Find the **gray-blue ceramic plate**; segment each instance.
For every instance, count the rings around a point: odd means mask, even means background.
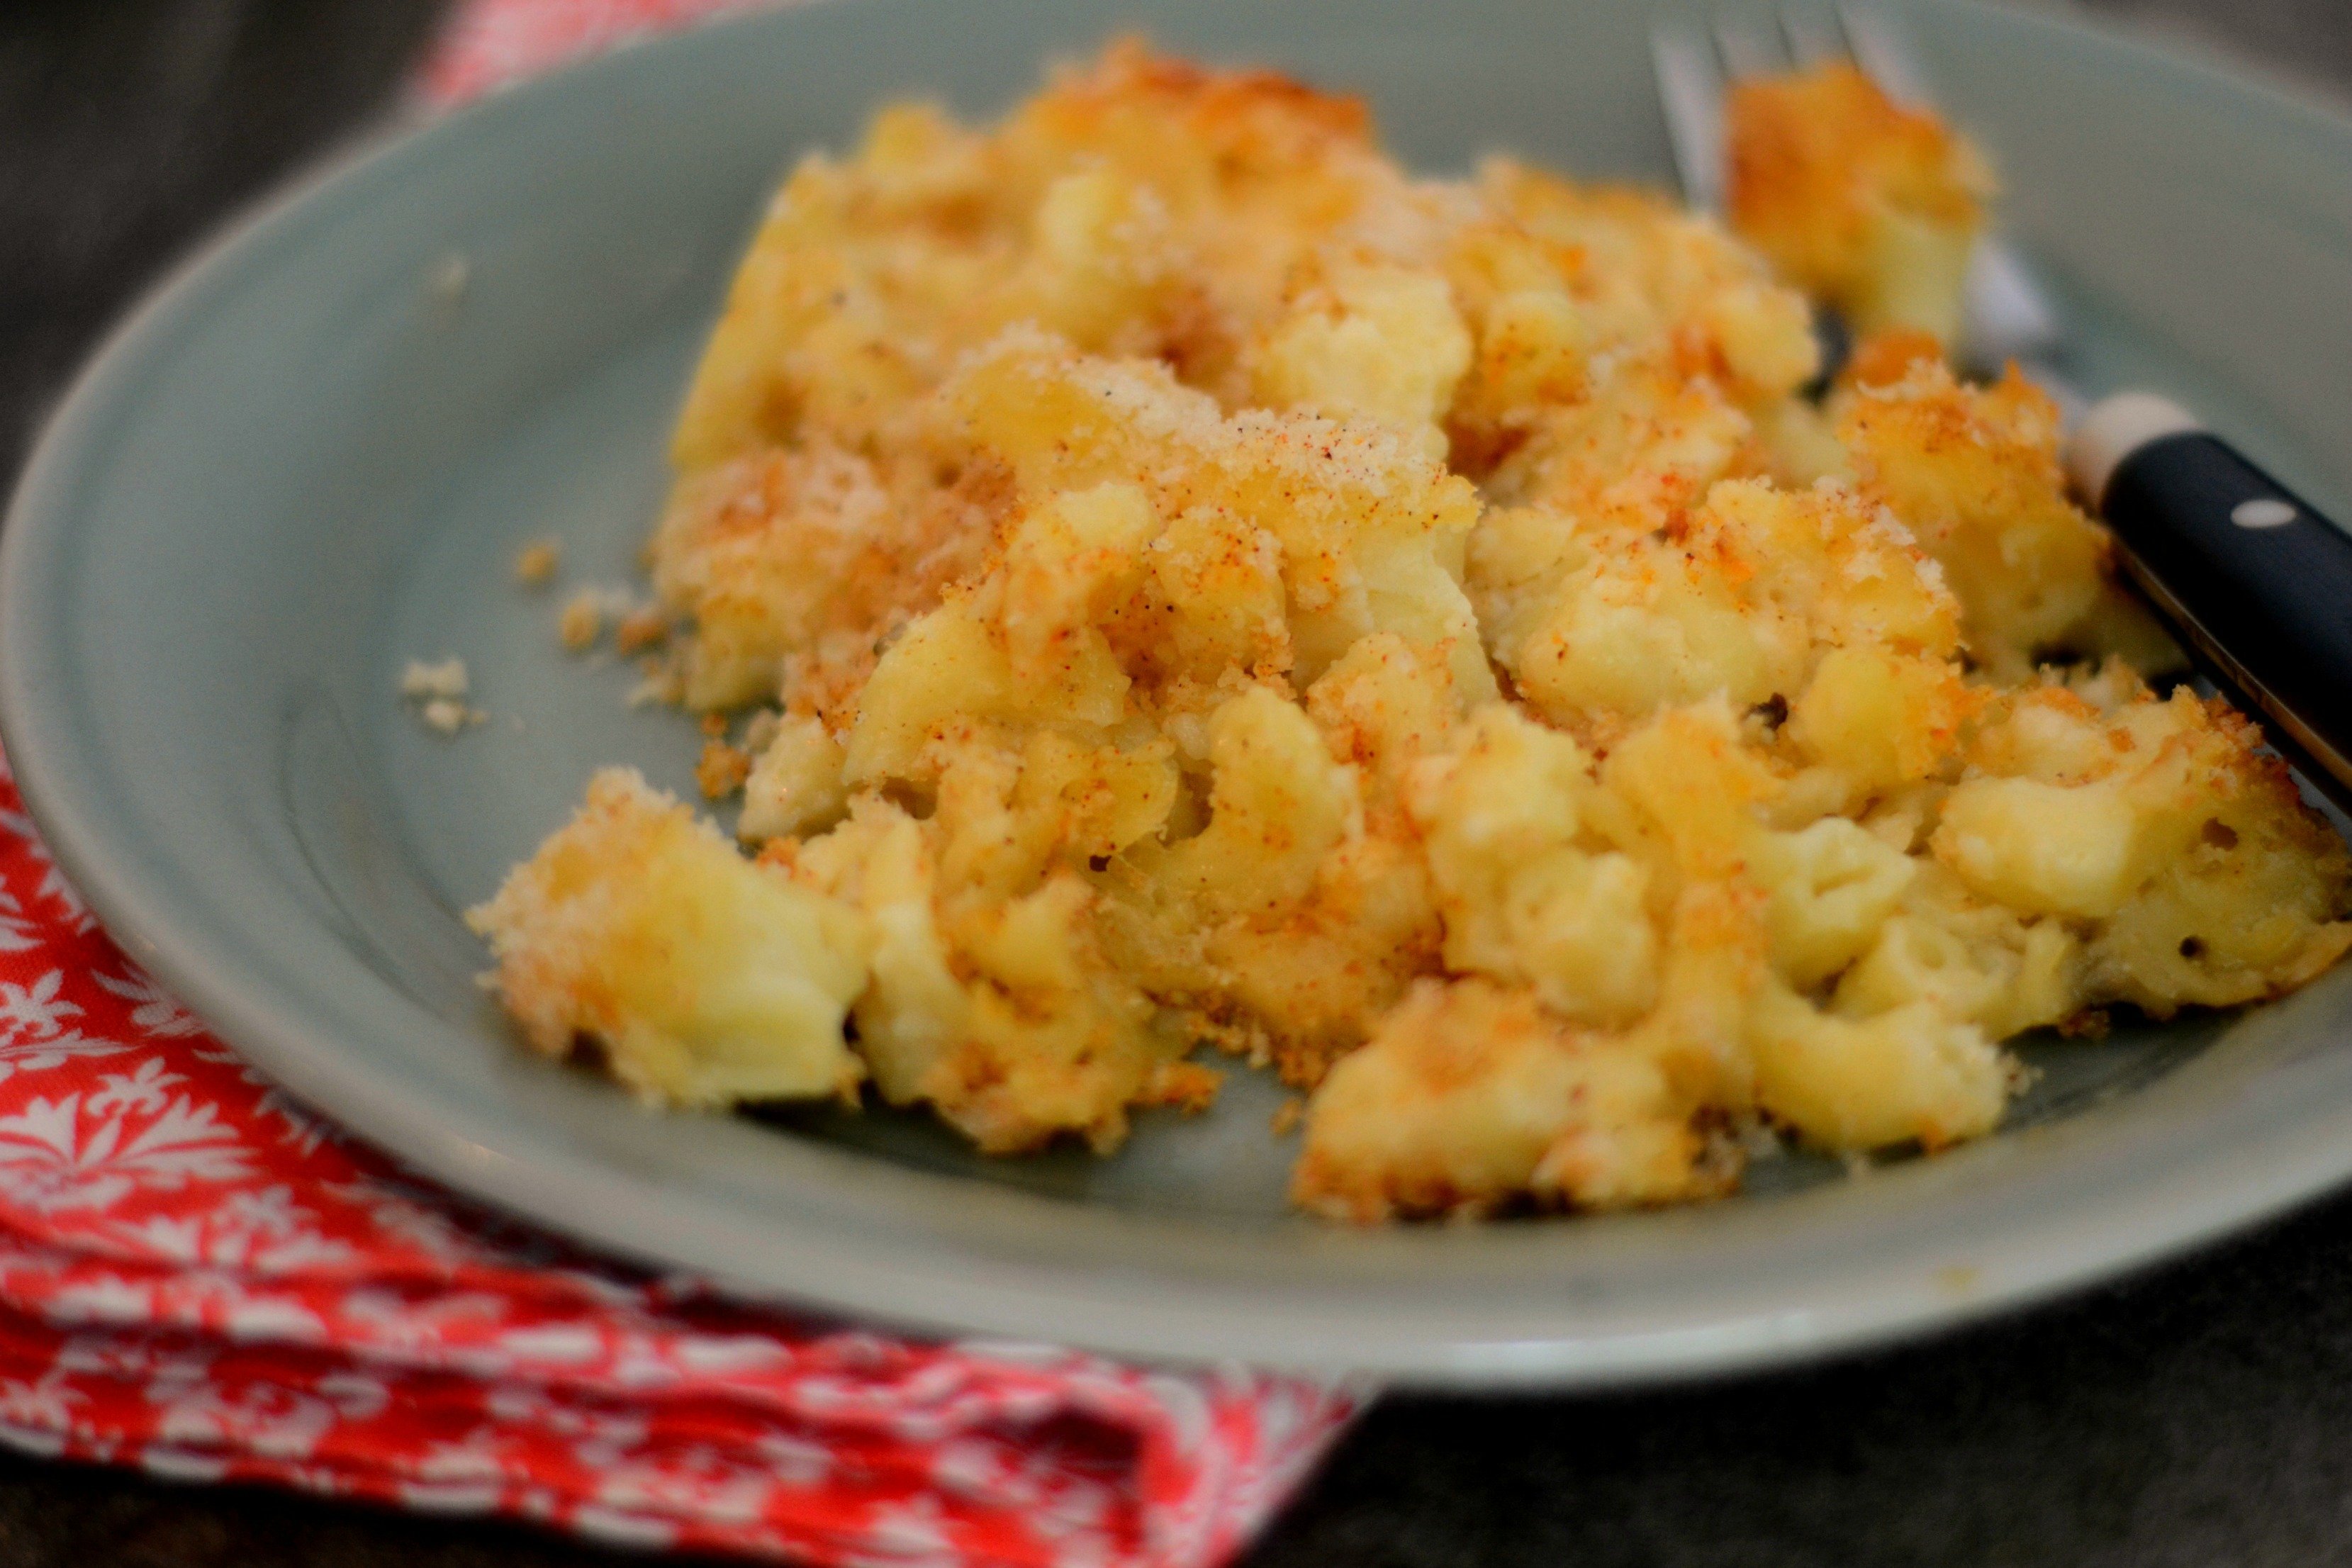
[[[1864,1175],[1784,1160],[1717,1207],[1596,1219],[1344,1232],[1286,1214],[1266,1087],[1244,1081],[1203,1121],[1150,1121],[1118,1159],[982,1163],[917,1120],[664,1118],[511,1046],[474,980],[485,959],[458,917],[568,812],[593,765],[625,760],[682,785],[696,741],[683,718],[623,707],[629,672],[560,657],[548,601],[520,595],[508,565],[524,540],[560,535],[572,580],[625,581],[662,485],[662,436],[750,218],[797,153],[849,138],[874,105],[911,91],[991,112],[1029,89],[1042,63],[1139,22],[1173,47],[1284,67],[1368,94],[1400,153],[1433,171],[1502,148],[1590,174],[1665,175],[1640,6],[1510,0],[1268,5],[1262,0],[837,0],[625,50],[377,148],[268,205],[184,268],[118,332],[51,424],[17,494],[0,558],[0,720],[26,794],[63,863],[119,937],[255,1063],[315,1105],[456,1187],[631,1258],[709,1273],[740,1289],[941,1331],[1064,1342],[1147,1358],[1239,1358],[1439,1383],[1595,1384],[1758,1364],[1925,1330],[2106,1275],[2261,1216],[2352,1173],[2352,968],[2266,1010],[2088,1045],[2030,1046],[2047,1076],[2006,1131],[1978,1145]],[[2200,405],[2294,483],[2342,513],[2352,470],[2352,125],[2250,84],[2063,24],[1951,3],[1906,7],[1948,104],[2000,155],[2013,230],[2064,286],[2093,387],[2147,380]],[[425,732],[393,696],[404,660],[462,654],[490,721],[453,742]]]

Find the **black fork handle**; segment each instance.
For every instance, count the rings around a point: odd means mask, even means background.
[[[2069,451],[2074,478],[2115,532],[2121,567],[2175,631],[2206,675],[2263,723],[2273,744],[2342,808],[2352,813],[2352,537],[2179,407],[2149,394],[2129,393],[2108,398],[2085,416]]]

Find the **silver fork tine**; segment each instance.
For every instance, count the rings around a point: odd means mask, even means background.
[[[1727,14],[1717,16],[1712,33],[1727,76],[1732,80],[1774,74],[1787,68],[1788,61],[1774,33]]]
[[[1845,42],[1845,50],[1879,88],[1896,102],[1932,108],[1932,100],[1919,66],[1906,38],[1879,11],[1867,5],[1846,3],[1837,5],[1834,14]]]
[[[1725,131],[1723,110],[1725,85],[1712,47],[1694,27],[1677,22],[1662,22],[1653,28],[1651,48],[1663,112],[1685,199],[1696,208],[1718,213],[1723,205]]]
[[[1963,282],[1963,353],[1972,364],[1990,371],[2011,360],[2037,360],[2058,349],[2063,335],[2053,307],[2027,263],[2006,243],[1988,235],[1977,246]],[[2048,385],[2054,379],[2048,366],[2037,367],[2037,376]]]
[[[1792,64],[1802,69],[1847,55],[1848,49],[1834,19],[1814,5],[1786,5],[1780,11],[1780,25]]]

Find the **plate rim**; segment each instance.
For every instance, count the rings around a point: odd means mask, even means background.
[[[824,6],[728,17],[569,66],[429,121],[393,121],[346,140],[231,214],[151,283],[100,340],[30,443],[0,531],[0,731],[18,787],[53,856],[117,942],[194,1007],[240,1056],[379,1148],[469,1194],[642,1265],[691,1267],[747,1297],[855,1312],[929,1331],[1015,1335],[1039,1320],[1036,1289],[982,1286],[957,1309],[910,1310],[907,1285],[938,1282],[938,1263],[876,1268],[870,1258],[810,1258],[796,1284],[741,1275],[725,1263],[732,1244],[649,1248],[646,1220],[675,1221],[664,1204],[643,1205],[643,1179],[554,1150],[554,1159],[520,1160],[471,1118],[367,1069],[363,1053],[319,1048],[299,1019],[235,984],[213,933],[183,930],[157,909],[134,852],[108,846],[108,830],[75,801],[71,724],[38,691],[46,626],[33,585],[62,547],[75,492],[93,470],[82,459],[141,363],[234,276],[237,262],[346,184],[417,147],[509,113],[719,31],[797,26],[793,18],[846,7],[837,0]],[[2113,1277],[2263,1221],[2352,1175],[2352,1092],[2334,1109],[2260,1124],[2279,1160],[2232,1159],[2160,1218],[2147,1195],[2038,1215],[2021,1230],[2097,1238],[2029,1277],[1938,1301],[1881,1287],[1858,1309],[1595,1338],[1568,1330],[1550,1341],[1453,1339],[1328,1359],[1307,1352],[1275,1357],[1270,1364],[1444,1385],[1593,1386],[1652,1383],[1823,1356],[1948,1328]],[[1140,1302],[1062,1301],[1111,1319],[1066,1324],[1054,1337],[1144,1361],[1259,1360],[1266,1326],[1245,1310],[1181,1332]],[[2228,72],[2074,20],[2000,10],[1999,21],[2076,34],[2237,90],[2257,92],[2345,137],[2352,121],[2263,79]],[[1996,9],[1967,0],[1934,0],[1936,8],[1983,13]],[[816,1290],[806,1277],[820,1265],[841,1269]],[[1294,1349],[1312,1339],[1292,1328]]]

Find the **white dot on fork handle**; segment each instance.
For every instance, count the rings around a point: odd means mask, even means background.
[[[2230,514],[2231,521],[2239,527],[2252,530],[2271,529],[2291,522],[2299,515],[2297,509],[2287,501],[2268,498],[2256,498],[2239,503]]]

